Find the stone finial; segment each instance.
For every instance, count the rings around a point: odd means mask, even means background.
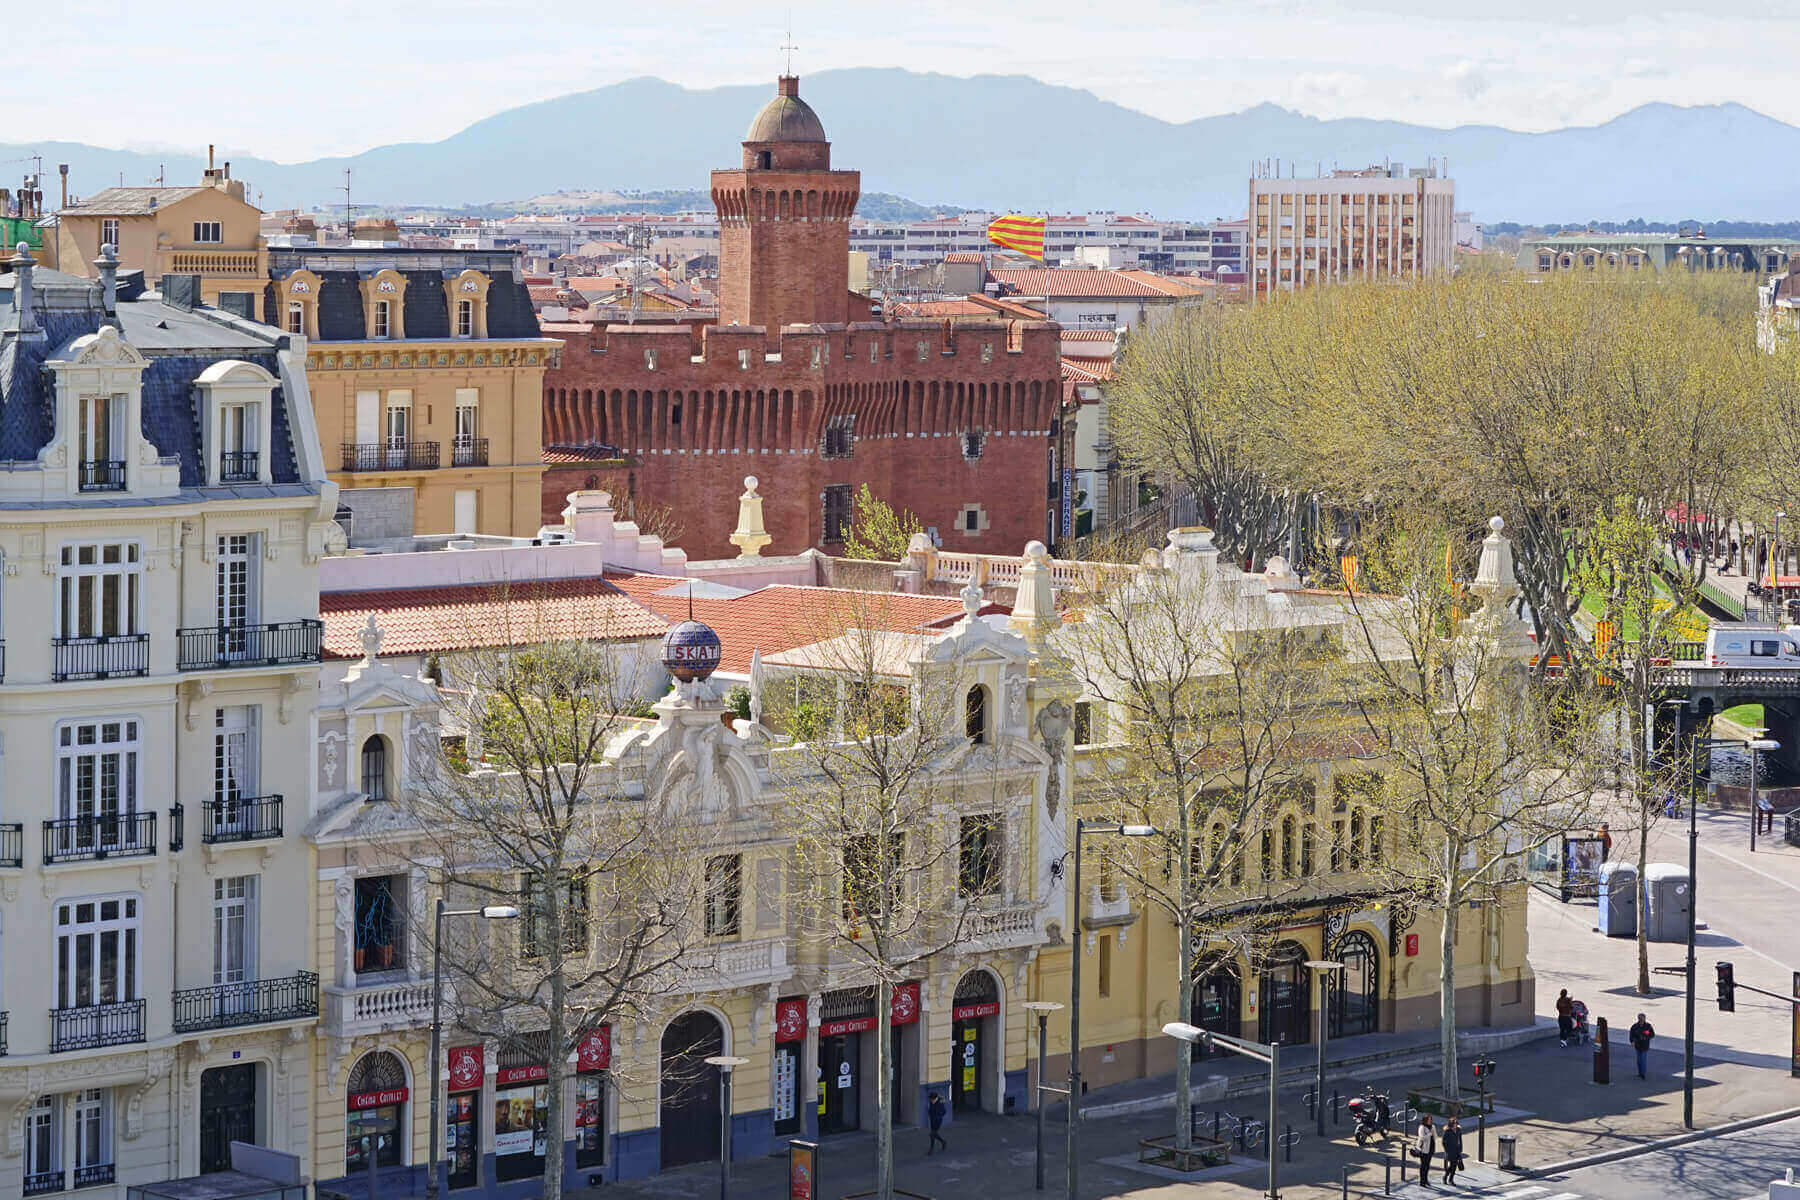
[[[983,598],[981,590],[972,579],[960,592],[966,620],[971,622],[975,620],[982,606]]]
[[[772,542],[772,536],[765,530],[763,514],[763,498],[757,493],[758,481],[755,476],[745,476],[745,491],[739,498],[739,514],[737,527],[727,540],[740,549],[739,558],[760,558],[761,550]]]
[[[1470,590],[1483,599],[1484,604],[1496,599],[1503,603],[1517,595],[1519,589],[1515,577],[1511,541],[1502,534],[1504,519],[1497,515],[1489,520],[1490,534],[1483,540],[1478,569]]]
[[[759,647],[753,647],[749,671],[750,721],[755,724],[761,724],[763,715],[765,676]]]
[[[1163,564],[1168,567],[1190,564],[1204,571],[1216,565],[1220,552],[1213,542],[1213,530],[1203,526],[1190,526],[1171,529],[1167,535],[1167,544],[1163,552]]]
[[[1023,629],[1035,629],[1054,619],[1056,614],[1054,590],[1052,584],[1050,558],[1047,548],[1041,541],[1034,540],[1028,543],[1024,551],[1011,619],[1013,627]]]
[[[13,292],[13,319],[8,328],[23,332],[38,330],[38,321],[35,311],[35,294],[33,284],[33,270],[36,264],[27,242],[21,240],[16,245],[16,252],[9,262],[15,281]]]
[[[100,255],[93,262],[100,285],[101,293],[102,312],[110,318],[115,316],[117,300],[117,275],[119,263],[114,245],[105,242],[100,248]]]
[[[359,638],[364,654],[364,664],[372,664],[378,656],[385,635],[377,622],[375,615],[371,612],[365,625],[359,632]]]

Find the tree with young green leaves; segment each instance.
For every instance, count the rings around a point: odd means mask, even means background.
[[[923,527],[918,517],[909,510],[899,509],[876,497],[869,485],[865,483],[859,487],[852,506],[852,519],[844,535],[845,552],[847,557],[896,563],[904,557],[914,534],[921,532]]]

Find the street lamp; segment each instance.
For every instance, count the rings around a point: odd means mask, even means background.
[[[478,916],[485,920],[510,920],[518,918],[521,911],[514,905],[491,905],[468,909],[448,910],[444,900],[440,895],[435,906],[432,973],[433,991],[429,1078],[430,1084],[429,1147],[426,1200],[435,1200],[439,1193],[441,1119],[440,1115],[441,1011],[442,988],[441,977],[441,951],[445,918]]]
[[[1318,960],[1308,960],[1303,964],[1313,972],[1317,981],[1317,1061],[1315,1087],[1315,1100],[1316,1130],[1318,1136],[1324,1138],[1325,1126],[1323,1089],[1325,1084],[1326,1050],[1328,1027],[1326,1007],[1327,985],[1332,972],[1345,970],[1345,964],[1341,962]]]
[[[720,1070],[721,1104],[720,1200],[729,1200],[729,1165],[731,1157],[731,1085],[732,1073],[735,1068],[747,1064],[749,1059],[736,1056],[723,1055],[707,1057],[704,1061]]]
[[[1081,977],[1080,912],[1084,899],[1082,893],[1082,838],[1089,834],[1115,834],[1127,837],[1153,837],[1157,831],[1153,826],[1142,824],[1090,824],[1077,816],[1073,851],[1073,888],[1075,924],[1071,939],[1072,951],[1067,1126],[1067,1200],[1078,1200],[1078,1152],[1079,1112],[1081,1096],[1080,1057],[1081,1051],[1080,1028]]]
[[[1036,1015],[1038,1026],[1036,1153],[1035,1188],[1041,1192],[1045,1187],[1044,1147],[1046,1123],[1044,1100],[1047,1050],[1047,1021],[1051,1013],[1061,1010],[1064,1006],[1056,1001],[1025,1001],[1021,1007]]]
[[[1170,1022],[1161,1027],[1164,1034],[1190,1044],[1199,1044],[1209,1048],[1222,1048],[1236,1054],[1267,1064],[1269,1071],[1268,1105],[1265,1144],[1267,1163],[1267,1200],[1280,1200],[1279,1185],[1279,1157],[1276,1139],[1280,1070],[1280,1046],[1279,1041],[1267,1044],[1249,1041],[1205,1030],[1185,1022]]]

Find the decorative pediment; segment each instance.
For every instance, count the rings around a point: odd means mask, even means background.
[[[83,335],[72,340],[62,351],[51,358],[49,365],[54,368],[93,367],[123,368],[141,370],[147,366],[147,359],[111,326],[103,326],[95,333]]]

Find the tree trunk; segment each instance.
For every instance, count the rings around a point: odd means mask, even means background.
[[[1458,868],[1456,845],[1446,839],[1447,866],[1440,934],[1440,1027],[1441,1089],[1446,1100],[1458,1098],[1459,1065],[1458,1061],[1455,952],[1456,934],[1459,916],[1457,892],[1455,881]]]
[[[1637,973],[1636,990],[1640,996],[1652,994],[1648,949],[1644,878],[1647,863],[1648,843],[1648,827],[1652,818],[1650,794],[1645,785],[1649,770],[1645,721],[1641,714],[1628,713],[1627,717],[1632,729],[1630,756],[1635,768],[1632,773],[1632,796],[1638,816],[1638,838],[1636,862],[1637,876],[1636,892],[1633,901],[1636,912]]]
[[[563,1085],[565,1074],[566,1019],[565,1010],[567,983],[561,950],[564,945],[562,930],[566,914],[563,908],[566,897],[566,888],[552,887],[547,890],[552,899],[545,905],[549,959],[551,963],[549,1021],[546,1037],[548,1048],[546,1071],[547,1110],[545,1120],[545,1169],[542,1194],[544,1200],[561,1200],[563,1185]],[[433,1063],[434,1076],[438,1067]]]
[[[1185,893],[1176,923],[1178,970],[1178,1008],[1174,1020],[1187,1021],[1192,1017],[1193,978],[1191,936],[1192,916]],[[1193,1047],[1187,1043],[1178,1041],[1176,1045],[1177,1055],[1175,1070],[1175,1146],[1185,1151],[1191,1144],[1191,1097],[1190,1093]]]
[[[876,1077],[877,1089],[876,1110],[877,1194],[880,1200],[892,1200],[894,1183],[893,1177],[894,1157],[891,1077],[894,1065],[891,1061],[892,1049],[892,982],[883,976],[876,990],[877,1018]]]

